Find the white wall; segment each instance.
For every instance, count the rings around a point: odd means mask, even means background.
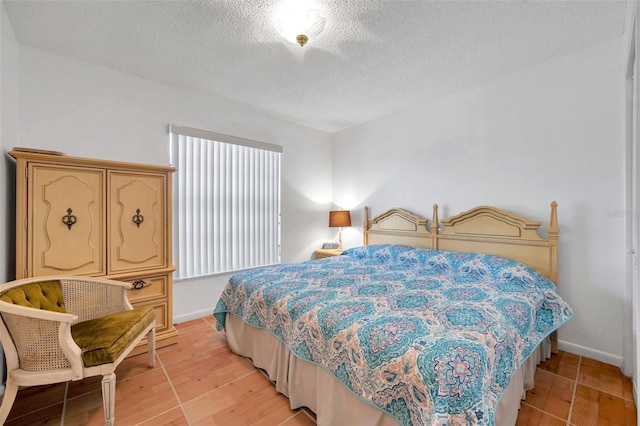
[[[430,218],[432,205],[439,203],[441,219],[479,205],[493,205],[543,222],[543,227],[548,225],[551,200],[559,202],[560,239],[559,246],[559,286],[561,293],[575,310],[575,317],[559,331],[561,348],[619,365],[623,354],[622,330],[631,325],[623,322],[624,307],[630,303],[625,294],[624,182],[624,142],[623,127],[624,83],[622,39],[615,39],[588,49],[495,80],[477,88],[334,134],[333,176],[335,202],[346,209],[370,205],[373,217],[393,207],[401,207]],[[360,245],[361,233],[351,228],[345,245]],[[354,222],[361,223],[361,213]]]
[[[283,146],[282,169],[282,260],[286,262],[310,259],[313,252],[330,234],[326,224],[331,198],[331,140],[328,134],[271,117],[242,105],[213,97],[191,93],[39,50],[25,45],[19,45],[20,80],[19,84],[20,146],[57,150],[76,156],[166,165],[169,161],[167,124],[173,123],[266,142]],[[174,286],[174,319],[179,322],[211,313],[228,277],[224,276],[178,282]]]
[[[4,282],[14,278],[15,262],[15,247],[13,235],[15,235],[14,223],[14,193],[13,188],[15,180],[11,160],[5,153],[18,142],[18,45],[11,25],[6,14],[4,4],[0,2],[0,133],[0,152],[2,156],[0,163],[0,217],[0,282]]]
[[[14,221],[15,213],[13,209],[15,196],[14,186],[15,179],[11,159],[4,153],[15,144],[18,138],[18,46],[13,29],[6,14],[4,4],[0,2],[0,152],[2,156],[0,162],[0,282],[5,282],[15,278],[15,245],[13,235],[15,235]],[[0,394],[4,394],[4,367],[0,368]],[[0,346],[0,367],[4,363],[4,354]]]

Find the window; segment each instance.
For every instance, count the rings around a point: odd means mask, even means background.
[[[280,207],[281,201],[280,184],[281,174],[280,170],[282,147],[265,143],[180,126],[170,125],[171,164],[178,168],[173,178],[174,259],[177,266],[176,279],[196,277],[280,263]]]

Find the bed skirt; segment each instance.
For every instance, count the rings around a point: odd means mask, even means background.
[[[316,415],[318,425],[359,425],[376,426],[399,425],[395,419],[357,396],[324,369],[295,357],[280,340],[267,331],[250,326],[235,315],[226,314],[226,330],[229,346],[235,353],[250,358],[255,366],[266,371],[269,377],[275,384],[276,390],[289,398],[292,409],[308,406]],[[550,357],[551,347],[548,337],[515,374],[500,401],[496,413],[496,425],[501,426],[515,425],[520,403],[524,398],[526,390],[533,388],[535,369],[540,362]]]

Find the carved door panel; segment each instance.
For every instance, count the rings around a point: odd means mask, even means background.
[[[30,251],[28,268],[30,276],[36,276],[56,274],[91,275],[104,275],[106,268],[105,254],[104,193],[105,171],[100,169],[78,168],[32,164],[29,168],[29,201],[27,238],[33,243],[28,245]]]
[[[108,216],[109,230],[109,274],[121,272],[142,270],[167,266],[166,252],[166,224],[165,175],[109,171],[110,196]]]

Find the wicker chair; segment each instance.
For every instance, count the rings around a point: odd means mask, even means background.
[[[0,341],[4,349],[7,367],[7,378],[5,394],[0,407],[0,424],[4,423],[15,400],[19,386],[33,386],[77,380],[102,374],[102,391],[105,419],[105,425],[114,425],[115,393],[116,380],[114,371],[119,364],[145,336],[147,337],[150,368],[155,365],[155,314],[153,308],[133,308],[126,297],[130,284],[99,278],[50,276],[24,279],[0,285]]]

